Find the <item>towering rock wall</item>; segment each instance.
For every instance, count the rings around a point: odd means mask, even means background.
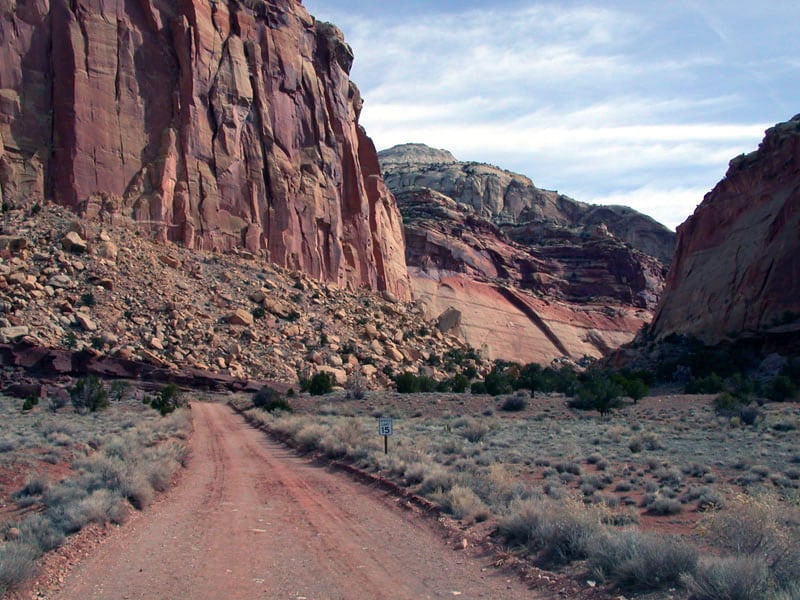
[[[800,191],[800,114],[792,120],[769,129],[758,151],[732,160],[726,176],[705,198],[690,218],[678,228],[678,243],[661,303],[651,331],[659,338],[675,333],[693,335],[710,344],[743,337],[795,337],[800,329]]]
[[[191,248],[224,250],[239,247],[264,254],[271,261],[347,287],[365,286],[389,291],[401,299],[410,298],[401,219],[393,197],[383,183],[374,146],[358,123],[362,99],[348,75],[354,55],[335,26],[315,21],[297,0],[23,0],[0,3],[0,187],[4,202],[31,203],[50,199],[91,216],[111,215],[112,220],[144,223],[160,239],[180,242]]]

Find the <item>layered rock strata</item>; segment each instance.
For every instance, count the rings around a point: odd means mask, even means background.
[[[537,224],[499,226],[475,214],[472,209],[428,188],[397,193],[406,228],[407,258],[415,295],[426,306],[427,316],[448,324],[447,329],[490,357],[516,361],[548,363],[556,359],[579,360],[586,356],[597,358],[631,340],[635,334],[651,317],[663,283],[664,269],[658,260],[633,250],[603,229],[595,231]]]
[[[499,225],[532,223],[549,224],[559,227],[578,228],[605,227],[617,239],[648,255],[655,257],[666,265],[671,260],[675,244],[675,234],[649,217],[627,207],[591,205],[574,200],[558,192],[537,188],[529,178],[488,164],[458,161],[449,151],[431,148],[423,144],[404,144],[379,152],[385,181],[394,193],[425,188],[433,189],[474,210],[475,214]]]
[[[795,340],[800,329],[800,193],[800,114],[788,122],[779,124],[768,130],[757,151],[733,159],[725,177],[704,199],[690,218],[678,228],[678,241],[663,298],[651,330],[658,339],[674,333],[696,336],[708,344],[750,337]]]
[[[256,0],[230,1],[178,0],[112,3],[101,0],[31,0],[0,5],[0,192],[5,203],[30,206],[50,199],[94,218],[139,224],[161,240],[180,242],[190,249],[221,250],[240,248],[266,256],[270,261],[342,287],[382,289],[403,300],[410,297],[400,216],[392,196],[381,179],[375,148],[358,122],[362,102],[358,90],[348,77],[354,55],[336,26],[315,21],[297,0]]]

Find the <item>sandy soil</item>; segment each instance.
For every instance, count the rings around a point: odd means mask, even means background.
[[[59,599],[195,599],[276,598],[307,599],[410,598],[537,598],[536,594],[512,576],[490,567],[489,561],[449,547],[434,529],[435,523],[397,507],[394,498],[330,472],[294,454],[248,426],[225,405],[200,403],[193,405],[195,426],[191,461],[179,485],[164,502],[109,537],[97,550],[73,569],[61,587],[46,596]]]

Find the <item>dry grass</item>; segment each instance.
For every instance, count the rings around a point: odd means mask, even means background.
[[[165,490],[186,457],[185,441],[191,432],[191,412],[185,409],[164,417],[132,398],[114,403],[104,412],[83,415],[68,411],[53,413],[42,407],[23,413],[16,400],[0,397],[0,416],[3,422],[3,439],[13,448],[0,455],[0,468],[7,472],[30,472],[24,483],[15,490],[5,490],[6,495],[21,508],[36,509],[33,515],[3,524],[7,531],[14,526],[19,532],[18,538],[0,543],[0,590],[16,585],[30,575],[36,558],[62,544],[66,536],[92,523],[122,523],[126,518],[131,506],[139,509],[149,504],[156,492]],[[68,469],[56,465],[69,465]]]
[[[348,401],[343,394],[329,396],[323,408],[300,397],[292,400],[294,414],[275,416],[252,410],[248,417],[293,438],[303,446],[378,472],[439,504],[443,510],[467,525],[485,519],[495,522],[511,547],[524,548],[533,558],[549,565],[576,562],[611,586],[640,589],[683,588],[683,593],[711,586],[721,571],[746,564],[747,551],[713,539],[725,559],[718,564],[705,559],[698,564],[698,543],[710,543],[713,527],[706,518],[735,519],[741,514],[732,490],[745,490],[750,497],[768,492],[783,512],[800,496],[800,461],[792,431],[777,425],[800,418],[797,405],[765,405],[762,418],[747,428],[715,415],[709,397],[673,398],[664,403],[646,398],[611,420],[565,410],[563,397],[535,395],[521,412],[502,411],[503,398],[448,394],[395,395],[370,391],[362,401]],[[776,598],[797,586],[797,552],[787,551],[768,565],[771,591]],[[375,418],[387,414],[395,418],[395,434],[389,441],[389,454],[384,456]],[[799,546],[800,536],[782,519],[783,538]],[[693,525],[701,519],[706,537],[698,541]],[[662,526],[681,535],[655,535]],[[736,536],[736,527],[720,527]],[[753,537],[742,530],[745,540]]]

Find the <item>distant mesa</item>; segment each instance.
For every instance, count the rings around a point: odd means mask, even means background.
[[[602,224],[617,238],[635,248],[668,264],[671,260],[675,245],[675,233],[651,218],[627,207],[594,205],[579,202],[555,191],[540,189],[526,176],[483,163],[457,161],[451,152],[414,143],[395,146],[378,153],[385,182],[396,195],[407,190],[429,188],[441,193],[474,210],[477,215],[499,224],[523,224],[531,222],[548,222],[554,225],[569,227],[594,227]]]
[[[384,169],[394,165],[416,164],[417,165],[449,164],[458,162],[451,152],[443,149],[436,149],[420,143],[408,143],[395,146],[387,150],[379,151],[379,158]]]
[[[415,297],[424,303],[428,317],[441,320],[457,311],[460,322],[451,329],[490,357],[523,362],[577,361],[585,357],[599,357],[631,340],[641,327],[649,322],[661,294],[668,261],[674,245],[674,234],[648,217],[624,207],[590,206],[554,192],[537,188],[527,177],[486,164],[458,162],[448,150],[437,150],[421,144],[406,144],[379,152],[384,179],[397,198],[403,218],[406,241],[406,257]]]

